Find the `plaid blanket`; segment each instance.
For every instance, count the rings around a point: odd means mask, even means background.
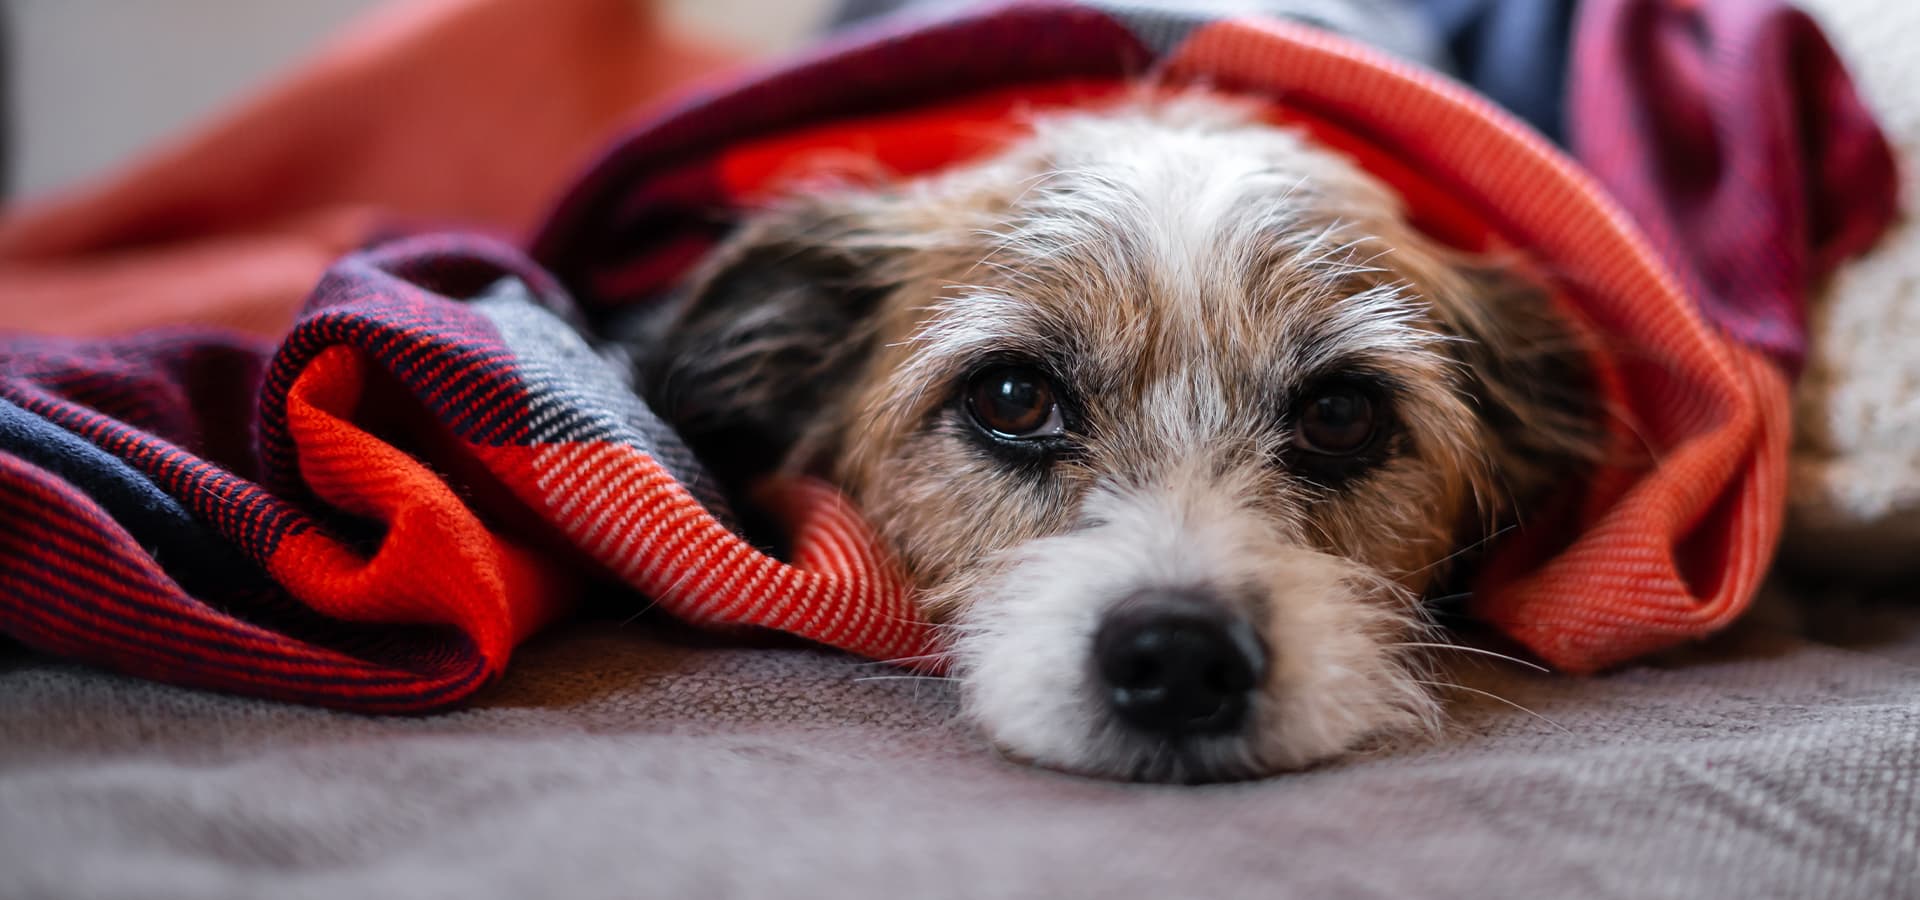
[[[1556,276],[1555,289],[1593,332],[1616,460],[1546,522],[1499,547],[1474,597],[1474,611],[1556,666],[1585,672],[1715,630],[1746,606],[1769,560],[1780,524],[1791,348],[1748,336],[1705,297],[1726,281],[1698,257],[1698,179],[1675,181],[1666,165],[1697,149],[1636,108],[1593,102],[1615,121],[1577,121],[1588,135],[1617,129],[1592,161],[1614,191],[1489,101],[1432,72],[1300,24],[1042,1],[884,23],[843,36],[796,61],[694,94],[619,138],[580,179],[525,248],[461,233],[400,238],[345,258],[322,279],[297,326],[275,345],[209,331],[170,331],[107,341],[0,339],[0,632],[35,649],[165,681],[368,711],[413,712],[454,704],[503,671],[513,647],[600,583],[696,624],[770,628],[880,659],[939,650],[888,554],[833,489],[807,481],[769,481],[750,493],[789,537],[781,559],[739,537],[717,485],[586,338],[607,315],[661,299],[726,229],[726,214],[856,152],[904,175],[935,170],[1004,145],[1033,111],[1108,103],[1144,78],[1264,98],[1275,117],[1348,154],[1400,192],[1420,226],[1462,249],[1521,248]],[[1778,89],[1787,73],[1814,78],[1821,114],[1793,119],[1823,138],[1770,130],[1762,150],[1786,151],[1728,171],[1799,191],[1799,207],[1719,210],[1743,237],[1798,260],[1769,283],[1796,301],[1810,276],[1875,235],[1891,213],[1891,157],[1807,20],[1761,21],[1779,55],[1690,58],[1707,83],[1761,66]],[[1684,110],[1717,122],[1718,102],[1747,95],[1709,92]],[[1806,189],[1836,185],[1847,193],[1808,205]],[[1677,21],[1698,47],[1717,32]],[[1662,5],[1593,0],[1602,12]],[[1631,78],[1587,59],[1576,71]]]

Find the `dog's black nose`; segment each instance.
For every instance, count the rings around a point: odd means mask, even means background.
[[[1268,659],[1259,639],[1247,621],[1201,591],[1160,591],[1138,593],[1114,607],[1099,628],[1094,641],[1095,663],[1115,715],[1136,728],[1164,735],[1221,733],[1239,728],[1251,696],[1264,677]]]

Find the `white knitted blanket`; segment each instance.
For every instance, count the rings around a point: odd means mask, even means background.
[[[1782,552],[1790,562],[1825,574],[1883,576],[1920,566],[1920,228],[1911,217],[1912,187],[1902,197],[1907,214],[1872,253],[1842,269],[1812,312],[1812,350],[1806,375],[1796,395],[1796,434],[1792,460],[1788,535]],[[1894,145],[1906,178],[1920,171],[1920,58],[1911,43],[1920,32],[1920,4],[1909,0],[1801,0],[1827,30]]]

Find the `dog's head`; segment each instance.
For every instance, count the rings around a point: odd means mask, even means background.
[[[1542,294],[1500,268],[1468,264],[1409,226],[1392,193],[1344,160],[1218,101],[1194,99],[1040,122],[1033,138],[995,158],[936,176],[887,186],[812,192],[749,220],[696,282],[642,380],[655,403],[727,477],[778,466],[827,474],[853,497],[920,586],[927,615],[954,626],[958,674],[971,715],[1009,755],[1074,771],[1159,780],[1233,777],[1307,765],[1379,736],[1432,726],[1439,714],[1412,646],[1429,626],[1421,602],[1450,568],[1577,462],[1590,439],[1576,341]]]

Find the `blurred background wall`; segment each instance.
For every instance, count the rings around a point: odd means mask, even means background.
[[[147,146],[244,95],[255,84],[294,63],[354,17],[390,0],[0,0],[7,20],[8,94],[12,140],[6,182],[9,195],[17,197],[57,189],[108,169]],[[676,25],[739,47],[768,51],[790,45],[810,32],[831,7],[831,0],[658,0],[663,12]]]

